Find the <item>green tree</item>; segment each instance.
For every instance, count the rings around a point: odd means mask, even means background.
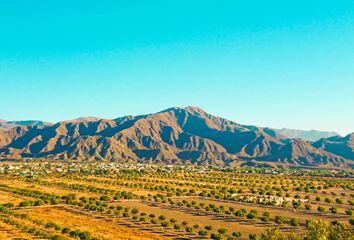
[[[223,235],[226,234],[227,230],[228,229],[220,228],[222,229],[218,229],[218,233]]]
[[[270,213],[268,212],[264,212],[261,218],[262,221],[265,222],[269,222],[270,218]]]
[[[211,239],[216,240],[221,240],[222,239],[222,235],[218,233],[212,233],[210,237]]]
[[[336,207],[331,207],[330,209],[331,213],[335,214],[338,213],[338,208]]]
[[[275,223],[278,224],[282,224],[284,221],[284,217],[282,216],[275,216]]]
[[[294,218],[290,220],[290,225],[293,226],[299,226],[298,220]]]
[[[278,229],[280,228],[267,228],[262,234],[260,238],[260,240],[285,240],[285,239],[280,230]]]
[[[354,225],[354,218],[350,218],[352,219],[349,219],[349,223],[352,225]]]
[[[198,233],[199,236],[207,236],[208,234],[209,233],[205,230],[200,230]]]
[[[326,208],[322,206],[318,206],[317,210],[319,211],[317,212],[324,213],[326,210]]]
[[[329,227],[329,223],[319,219],[317,219],[309,221],[307,225],[308,231],[304,239],[307,240],[328,240],[329,233],[328,229]]]

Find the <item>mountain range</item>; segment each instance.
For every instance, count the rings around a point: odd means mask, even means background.
[[[37,121],[26,123],[0,121],[0,157],[4,159],[43,158],[51,159],[96,160],[127,162],[149,162],[184,163],[241,166],[239,165],[276,166],[284,165],[293,166],[328,167],[354,167],[354,133],[344,136],[333,136],[315,141],[309,141],[299,138],[290,138],[273,129],[240,124],[209,114],[197,107],[179,108],[175,107],[153,114],[134,116],[127,116],[114,119],[104,119],[92,117],[60,122],[53,124]]]
[[[30,125],[36,126],[40,126],[51,125],[53,124],[41,121],[35,120],[16,121],[8,121],[1,119],[0,120],[0,128],[5,129],[10,129],[19,126],[32,126]]]
[[[316,141],[323,138],[328,138],[334,136],[338,136],[339,134],[335,132],[322,131],[314,130],[305,130],[293,129],[284,128],[280,129],[273,129],[275,130],[281,134],[290,138],[297,138],[310,141]]]

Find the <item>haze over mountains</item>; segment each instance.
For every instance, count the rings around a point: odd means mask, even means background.
[[[322,131],[314,130],[307,130],[291,129],[284,128],[280,129],[273,129],[279,132],[281,134],[290,138],[297,138],[310,141],[316,141],[322,138],[328,138],[334,136],[338,136],[339,134],[335,132]]]
[[[342,167],[353,166],[354,154],[354,133],[344,137],[336,136],[312,142],[301,139],[292,139],[281,134],[275,129],[243,125],[211,115],[196,107],[188,107],[184,108],[171,108],[158,113],[136,116],[127,116],[111,120],[92,117],[60,122],[55,124],[49,124],[40,122],[27,125],[19,124],[11,127],[3,121],[0,130],[0,157],[5,158],[41,158],[87,160],[102,160],[126,162],[153,162],[211,164],[224,165],[276,165],[309,166],[329,166]]]
[[[33,120],[15,121],[8,121],[1,119],[0,120],[0,128],[6,129],[10,129],[19,126],[26,126],[35,125],[37,126],[52,125],[51,123],[43,122],[44,121]]]

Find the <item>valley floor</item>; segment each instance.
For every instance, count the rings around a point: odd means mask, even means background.
[[[299,235],[306,233],[308,221],[315,218],[343,224],[352,229],[349,223],[353,220],[354,202],[354,180],[346,178],[303,177],[267,174],[212,172],[158,172],[122,171],[117,173],[56,173],[39,175],[32,177],[20,176],[12,174],[2,174],[0,178],[0,239],[210,239],[249,239],[250,234],[260,235],[265,229],[275,227],[280,229],[285,235],[295,232]]]

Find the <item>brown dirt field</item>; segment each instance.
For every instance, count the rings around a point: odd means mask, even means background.
[[[147,194],[157,192],[155,191],[149,191],[144,189],[140,189],[125,187],[112,185],[103,183],[95,182],[90,182],[74,180],[66,179],[63,181],[63,179],[49,178],[45,179],[48,181],[54,182],[66,182],[64,183],[71,184],[79,184],[85,186],[90,186],[107,189],[109,190],[122,191],[129,191],[135,194],[143,195],[147,195]]]
[[[309,192],[309,193],[295,191],[294,189],[312,181],[308,178],[294,177],[283,177],[277,176],[273,182],[272,176],[264,175],[251,175],[233,179],[228,185],[220,178],[208,181],[209,176],[201,180],[175,179],[148,175],[131,180],[121,180],[124,182],[137,184],[166,185],[186,189],[195,189],[197,193],[202,190],[212,190],[188,186],[181,186],[177,184],[186,182],[194,184],[232,187],[237,190],[242,189],[246,194],[253,187],[259,190],[266,186],[271,188],[286,185],[292,197],[297,194],[304,198],[307,194],[311,198],[310,203],[312,207],[312,211],[306,211],[303,203],[300,209],[294,211],[290,203],[286,208],[257,204],[219,201],[214,199],[205,199],[198,197],[171,197],[178,201],[186,200],[190,203],[193,199],[198,203],[203,202],[207,204],[212,203],[218,206],[233,207],[237,209],[257,210],[260,216],[266,211],[271,214],[270,223],[264,223],[259,219],[249,220],[245,218],[229,217],[224,215],[185,207],[171,206],[167,204],[153,204],[146,201],[136,200],[124,200],[117,202],[107,202],[108,205],[120,205],[125,207],[136,208],[140,211],[148,214],[165,215],[167,219],[174,218],[180,223],[184,220],[188,222],[188,227],[199,223],[200,229],[192,231],[195,234],[206,225],[212,225],[215,233],[216,229],[224,228],[228,229],[228,233],[239,230],[243,235],[242,239],[247,239],[250,233],[260,234],[266,228],[274,226],[274,217],[278,215],[283,216],[286,221],[280,227],[284,234],[294,230],[298,233],[303,233],[305,221],[316,217],[329,221],[338,221],[347,224],[350,216],[345,215],[345,210],[354,208],[347,203],[351,198],[352,190],[343,190],[338,181],[331,188],[319,190],[318,193]],[[40,219],[46,222],[51,221],[61,226],[90,232],[92,235],[106,239],[168,239],[181,237],[194,238],[193,234],[189,235],[183,231],[176,231],[171,227],[165,228],[149,222],[144,223],[128,218],[119,217],[107,214],[87,211],[82,208],[60,204],[55,206],[28,207],[16,210],[21,213],[25,212],[34,219]],[[158,190],[147,190],[140,188],[123,187],[95,181],[91,182],[84,179],[90,179],[114,181],[118,179],[94,175],[78,175],[78,179],[72,180],[73,175],[42,175],[40,179],[50,182],[60,182],[68,184],[77,184],[119,191],[129,191],[139,195],[166,193]],[[98,197],[103,194],[97,193],[84,192],[53,186],[47,186],[36,183],[28,183],[26,178],[17,177],[6,175],[1,179],[0,183],[13,188],[38,190],[44,193],[52,193],[58,195],[65,195],[73,193],[80,197]],[[34,199],[0,190],[0,204],[10,202],[17,204],[22,201]],[[12,226],[0,222],[0,239],[11,239],[13,234],[23,234]],[[297,218],[301,227],[290,227],[288,223],[291,218]],[[325,180],[313,179],[314,186],[324,186]],[[327,214],[320,214],[317,210],[317,206],[324,206],[327,210]],[[331,206],[337,207],[339,212],[335,214],[328,213]],[[143,179],[160,180],[162,183],[152,183],[144,182]],[[345,204],[335,204],[335,198],[342,198]],[[334,204],[324,202],[325,197],[331,198]],[[320,202],[314,201],[316,195],[322,197]],[[330,192],[335,192],[338,196],[333,196]],[[34,239],[29,234],[26,239]],[[278,184],[280,178],[283,184]],[[27,223],[28,220],[18,220]],[[345,192],[346,196],[340,194]],[[34,224],[30,221],[28,225]],[[213,177],[213,173],[209,174]],[[230,176],[226,173],[226,177]]]
[[[78,197],[96,197],[101,195],[99,194],[89,193],[72,190],[60,189],[62,188],[57,187],[53,187],[40,185],[35,183],[30,183],[24,182],[17,180],[11,179],[6,179],[4,180],[6,181],[2,180],[3,184],[5,184],[11,187],[16,188],[24,188],[34,190],[38,190],[44,193],[63,195],[75,193]]]
[[[23,201],[31,201],[36,199],[34,198],[28,197],[16,195],[11,193],[2,191],[0,189],[0,204],[11,203],[12,203],[16,205]]]
[[[254,225],[249,221],[245,219],[240,220],[239,222],[229,221],[226,219],[218,219],[211,215],[203,216],[205,215],[197,215],[193,213],[188,213],[188,211],[183,211],[155,206],[151,206],[145,203],[138,201],[123,201],[116,204],[126,207],[135,208],[139,209],[140,212],[144,212],[148,214],[152,213],[157,216],[161,215],[165,215],[168,219],[173,218],[177,219],[180,224],[184,220],[188,222],[190,226],[198,224],[202,227],[209,225],[213,225],[214,229],[225,228],[229,230],[229,232],[236,231],[243,233],[243,236],[247,237],[248,240],[248,235],[250,232],[255,233],[262,233],[265,227],[263,224],[258,224]]]
[[[29,227],[33,227],[39,230],[40,230],[53,233],[62,237],[66,239],[70,239],[68,238],[70,237],[66,236],[59,231],[60,232],[56,231],[47,229],[43,226],[40,226],[34,223],[33,222],[33,221],[26,219],[22,219],[16,218],[12,216],[10,218],[14,219],[16,222],[21,223]],[[34,236],[32,236],[36,239],[43,239],[40,237],[35,238],[35,236]]]
[[[110,223],[101,218],[95,218],[94,215],[88,216],[73,211],[68,207],[64,205],[59,205],[57,206],[52,206],[34,207],[24,210],[28,215],[34,218],[39,219],[46,221],[51,221],[59,225],[75,229],[79,229],[83,231],[87,231],[96,236],[102,237],[106,239],[119,240],[117,239],[146,240],[161,240],[165,238],[147,233],[145,233],[126,228],[118,225],[113,222]]]
[[[92,184],[97,184],[97,187],[103,187],[109,189],[121,190],[125,190],[130,191],[136,194],[142,194],[146,195],[150,193],[151,194],[161,193],[163,191],[155,190],[149,190],[132,188],[126,187],[116,186],[114,185],[97,182],[91,182],[83,180],[65,180],[71,183],[84,184],[82,185],[88,184],[94,186],[96,186]],[[167,185],[175,187],[178,187],[175,181],[174,180],[170,180],[164,179],[172,182],[166,183],[152,183],[150,184],[157,185]],[[101,177],[95,177],[89,176],[88,179],[96,179],[102,181],[106,180],[113,181],[117,179],[113,179]],[[148,182],[144,182],[140,179],[136,180],[124,180],[124,182],[129,183],[146,183]],[[193,189],[193,187],[189,186],[183,186],[183,188],[188,189]],[[59,181],[63,179],[58,179]],[[164,180],[163,179],[159,179],[162,180]],[[216,185],[218,184],[213,184]]]
[[[14,227],[14,226],[6,224],[1,221],[0,222],[0,239],[13,240],[17,239],[17,240],[21,239],[22,240],[26,240],[39,239],[35,237],[34,237],[29,234],[22,232]]]
[[[298,209],[294,212],[292,209],[288,208],[276,207],[267,205],[263,206],[253,204],[243,203],[235,203],[223,202],[214,200],[202,199],[197,197],[193,198],[194,197],[186,199],[190,202],[190,201],[194,200],[199,203],[202,202],[208,204],[212,203],[218,206],[223,205],[227,207],[234,207],[235,209],[239,209],[243,208],[247,210],[251,210],[254,209],[258,211],[260,215],[264,212],[268,211],[271,215],[271,220],[277,215],[283,216],[287,219],[296,218],[299,220],[299,223],[305,224],[307,219],[316,218],[314,217],[319,217],[328,221],[336,220],[340,222],[347,223],[350,217],[346,215],[340,214],[336,214],[334,215],[329,213],[320,215],[315,209],[311,211],[307,211]],[[178,198],[179,201],[183,200],[183,198]]]

